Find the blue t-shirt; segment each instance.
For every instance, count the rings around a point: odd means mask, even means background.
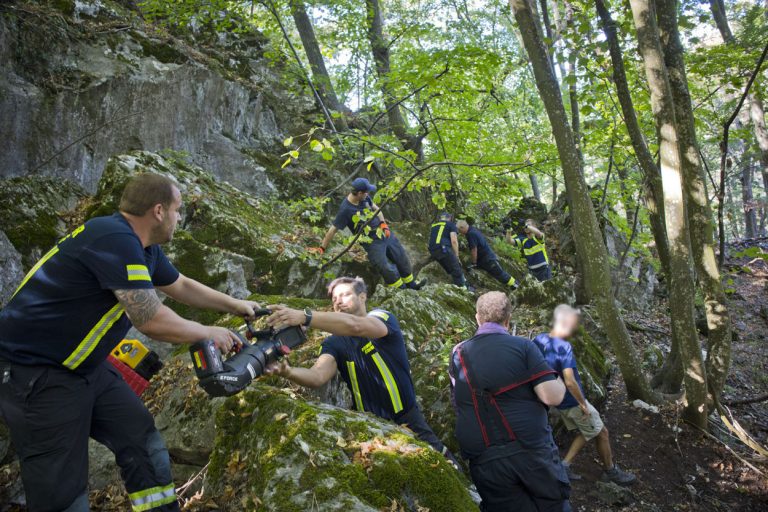
[[[321,348],[321,354],[329,354],[335,358],[341,376],[352,393],[356,410],[370,412],[381,418],[393,420],[414,407],[416,403],[415,394],[404,340],[398,321],[392,313],[379,309],[374,309],[368,315],[380,319],[387,327],[387,335],[378,339],[333,335],[325,339]]]
[[[521,248],[529,268],[534,269],[542,267],[548,264],[548,257],[543,238],[540,240],[535,237],[529,237],[526,235],[519,235],[513,239],[513,244]]]
[[[439,221],[439,222],[432,224],[429,241],[429,251],[431,252],[440,251],[446,249],[452,250],[451,237],[451,233],[459,233],[455,223],[448,221]]]
[[[574,354],[570,343],[560,338],[551,337],[548,333],[542,333],[535,337],[533,341],[538,347],[550,367],[558,373],[562,377],[563,369],[570,368],[573,370],[575,379],[583,395],[583,389]],[[558,409],[567,409],[579,406],[578,401],[567,389],[564,398],[560,405],[557,406]]]
[[[371,199],[368,197],[357,205],[352,204],[346,197],[342,202],[336,216],[333,221],[333,226],[340,230],[347,228],[354,234],[361,230],[365,223],[363,218],[365,213],[369,214],[375,210]],[[381,223],[378,217],[372,219],[369,225],[371,229],[369,236],[374,239],[376,230]]]
[[[117,213],[113,215],[91,219],[60,240],[30,271],[13,297],[0,313],[0,359],[26,365],[61,365],[79,373],[86,373],[101,364],[132,325],[113,291],[119,289],[149,289],[174,283],[180,274],[168,260],[159,246],[153,245],[145,248],[124,217]]]
[[[474,226],[470,226],[466,234],[466,236],[470,250],[477,248],[477,263],[495,260],[498,258],[497,257],[491,248],[483,234]]]

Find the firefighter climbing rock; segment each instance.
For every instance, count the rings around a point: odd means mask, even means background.
[[[406,251],[389,227],[382,213],[380,211],[377,216],[369,222],[370,230],[367,236],[372,240],[361,244],[366,251],[370,262],[381,274],[387,286],[394,288],[404,288],[419,289],[425,284],[423,280],[418,282],[414,280],[411,262]],[[358,178],[352,181],[350,192],[342,202],[332,225],[328,230],[319,248],[319,253],[324,253],[337,231],[347,228],[353,233],[358,233],[364,228],[366,215],[376,210],[370,195],[376,191],[376,187],[364,178]]]
[[[134,511],[179,510],[171,475],[168,452],[148,410],[107,358],[132,325],[149,337],[172,343],[191,343],[210,338],[222,352],[228,352],[238,339],[228,328],[206,326],[181,318],[159,301],[155,287],[177,301],[193,306],[251,318],[258,304],[235,299],[180,274],[167,259],[159,245],[170,241],[180,217],[181,193],[170,179],[156,174],[140,174],[127,182],[117,214],[91,219],[58,242],[31,269],[5,308],[0,313],[0,407],[19,457],[28,509],[32,512],[47,511],[88,512],[88,437],[108,447],[115,455]]]

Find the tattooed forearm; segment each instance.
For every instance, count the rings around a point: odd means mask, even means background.
[[[122,305],[134,326],[138,327],[146,323],[156,314],[161,305],[161,303],[154,289],[124,289],[113,291]]]

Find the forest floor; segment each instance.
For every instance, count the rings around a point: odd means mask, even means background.
[[[627,494],[610,496],[598,491],[596,481],[602,475],[594,443],[588,443],[574,463],[574,471],[582,476],[582,480],[573,482],[572,504],[577,511],[733,511],[768,511],[768,460],[757,456],[727,431],[719,421],[710,424],[712,434],[730,446],[742,459],[735,456],[721,443],[700,433],[681,419],[676,404],[663,406],[658,414],[634,407],[628,400],[619,375],[614,373],[609,386],[609,397],[600,409],[610,433],[615,459],[621,467],[636,474],[638,479]],[[723,397],[726,402],[759,396],[768,392],[768,265],[764,260],[735,259],[728,262],[725,280],[729,296],[734,329],[737,337],[734,342],[731,369]],[[730,406],[734,418],[764,446],[768,439],[768,401]],[[640,350],[668,331],[668,323],[660,311],[658,315],[646,315],[637,322],[651,326],[647,331],[635,330],[632,335]],[[556,438],[563,454],[573,437],[568,432],[558,432]],[[744,460],[763,472],[764,477],[748,467]]]

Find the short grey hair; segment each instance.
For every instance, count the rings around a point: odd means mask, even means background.
[[[502,292],[496,291],[492,291],[484,294],[479,297],[476,304],[477,319],[479,323],[493,322],[499,324],[504,324],[510,320],[512,311],[512,305],[507,295]]]
[[[456,226],[459,228],[462,228],[469,227],[469,225],[466,220],[462,219],[461,219],[456,222]]]
[[[553,315],[553,322],[555,325],[565,318],[571,316],[578,316],[582,315],[580,309],[571,306],[567,304],[561,304],[554,308]]]
[[[362,293],[367,293],[367,286],[363,279],[359,277],[340,277],[333,280],[328,286],[327,291],[329,296],[332,296],[334,290],[338,285],[343,284],[353,284],[353,290],[358,296]]]

